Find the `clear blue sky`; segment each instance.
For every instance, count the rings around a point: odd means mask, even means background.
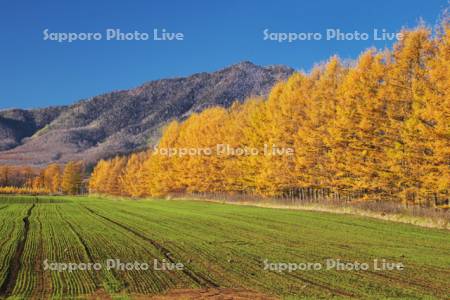
[[[430,24],[435,24],[441,12],[448,5],[446,0],[386,0],[372,1],[350,0],[335,1],[315,0],[306,1],[206,0],[179,1],[133,0],[129,1],[97,0],[46,1],[0,0],[0,108],[18,107],[27,108],[67,104],[105,92],[135,87],[148,80],[187,75],[197,72],[213,71],[246,59],[260,65],[283,64],[308,71],[315,62],[323,61],[335,53],[344,58],[355,58],[363,50],[371,46],[382,48],[392,43],[387,41],[329,41],[325,40],[284,43],[263,40],[263,30],[267,28],[272,32],[324,32],[328,28],[338,28],[347,32],[359,31],[372,33],[374,28],[397,32],[402,26],[415,26],[420,17]],[[185,41],[173,42],[137,41],[95,41],[64,43],[43,40],[43,31],[46,27],[51,32],[104,32],[106,28],[118,28],[125,32],[130,31],[152,32],[155,28],[184,33]]]

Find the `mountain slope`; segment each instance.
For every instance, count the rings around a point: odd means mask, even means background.
[[[152,81],[134,89],[108,93],[78,102],[73,105],[33,110],[12,110],[0,111],[0,163],[17,164],[43,165],[53,162],[63,163],[75,159],[83,159],[90,163],[102,158],[121,153],[127,153],[145,148],[148,144],[155,144],[160,135],[160,128],[173,119],[182,119],[194,112],[201,111],[208,107],[218,105],[228,107],[235,100],[242,100],[253,95],[266,95],[276,82],[287,78],[293,73],[293,69],[283,66],[260,67],[249,62],[243,62],[213,73],[200,73],[187,77]]]

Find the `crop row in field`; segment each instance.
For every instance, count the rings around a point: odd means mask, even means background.
[[[20,270],[2,269],[3,273],[13,272],[15,278],[7,280],[14,286],[2,294],[7,296],[11,295],[23,297],[44,298],[48,296],[57,297],[74,296],[93,293],[99,290],[112,294],[116,294],[126,289],[127,293],[155,294],[184,282],[184,286],[189,286],[189,280],[183,278],[182,274],[173,274],[168,272],[142,271],[133,271],[119,272],[103,268],[98,272],[94,270],[78,270],[71,272],[50,272],[44,270],[44,260],[50,262],[82,263],[99,262],[104,263],[106,259],[112,258],[124,261],[129,261],[131,256],[135,261],[151,261],[155,259],[162,260],[162,255],[158,250],[119,226],[114,226],[102,219],[90,215],[89,212],[77,206],[63,206],[59,204],[36,204],[32,214],[29,218],[30,225],[23,251],[20,251]],[[11,257],[15,251],[11,250],[4,260],[16,264]],[[20,223],[16,222],[17,228],[22,228]],[[21,212],[17,219],[21,220]],[[15,244],[13,239],[9,244]],[[18,233],[13,236],[20,237]]]
[[[12,269],[19,267],[15,265],[21,252],[20,245],[24,238],[24,233],[25,229],[23,225],[24,222],[23,217],[30,208],[31,210],[31,206],[20,206],[18,207],[6,204],[0,203],[0,261],[0,294],[5,294],[10,293],[12,288],[11,283],[14,282],[14,270]]]
[[[67,298],[93,294],[126,295],[154,295],[170,289],[183,288],[235,288],[258,291],[267,295],[316,298],[343,297],[372,298],[387,297],[420,298],[425,297],[445,298],[450,292],[448,282],[450,259],[450,239],[448,232],[345,215],[236,206],[190,201],[132,201],[76,197],[27,198],[14,199],[0,200],[1,241],[0,246],[0,285],[4,287],[0,295],[39,299],[52,298]],[[264,262],[322,262],[330,258],[350,262],[371,262],[376,258],[403,262],[406,270],[374,271],[344,271],[323,269],[310,271],[282,272],[266,270]],[[123,262],[164,261],[184,264],[183,270],[122,270],[112,269],[63,271],[45,270],[45,262],[74,263],[104,263],[108,259],[117,259]]]
[[[362,218],[318,213],[272,210],[204,203],[156,202],[148,203],[142,202],[123,206],[119,209],[111,209],[118,203],[104,204],[92,202],[89,206],[103,215],[107,215],[164,243],[177,257],[194,262],[193,268],[205,271],[219,286],[232,286],[244,282],[247,288],[255,287],[266,292],[284,295],[295,294],[303,294],[325,297],[332,295],[351,296],[370,296],[374,291],[393,297],[412,297],[417,293],[426,293],[425,288],[433,288],[435,293],[446,294],[446,278],[449,260],[445,248],[439,251],[435,247],[439,242],[447,241],[444,231],[439,238],[430,238],[428,231],[417,227],[370,220]],[[272,272],[261,272],[264,258],[274,262],[323,261],[328,258],[335,258],[344,261],[371,261],[377,258],[403,261],[409,268],[403,272],[345,272],[334,270],[280,274]],[[430,248],[434,248],[433,261],[430,261]]]

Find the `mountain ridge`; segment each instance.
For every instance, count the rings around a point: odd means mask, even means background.
[[[0,164],[30,165],[39,166],[54,162],[64,163],[70,160],[82,159],[89,163],[118,154],[124,154],[145,149],[149,145],[155,145],[160,135],[160,129],[172,119],[183,119],[195,112],[199,112],[211,106],[229,107],[235,100],[242,101],[251,96],[265,96],[276,82],[286,80],[295,70],[283,65],[258,66],[246,60],[214,72],[202,72],[183,77],[176,77],[149,81],[131,89],[113,91],[77,101],[71,105],[55,106],[27,110],[23,109],[0,110]]]

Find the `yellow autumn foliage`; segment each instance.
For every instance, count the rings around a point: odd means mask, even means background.
[[[370,49],[361,54],[355,64],[345,64],[336,55],[325,63],[317,66],[309,73],[296,73],[287,81],[276,84],[266,99],[249,99],[243,103],[236,102],[229,109],[213,107],[192,115],[181,123],[175,121],[167,126],[156,149],[150,149],[147,153],[99,161],[90,179],[90,191],[135,196],[157,196],[173,193],[216,192],[257,194],[267,196],[293,195],[299,196],[319,190],[325,198],[334,195],[360,199],[384,199],[423,204],[432,201],[448,201],[450,185],[450,32],[448,22],[443,24],[439,34],[433,35],[430,29],[422,25],[415,29],[403,32],[403,39],[397,42],[391,50],[379,51]],[[218,148],[225,145],[231,149],[255,150],[251,154],[217,153]],[[293,149],[292,155],[275,155],[271,149]],[[207,154],[202,149],[210,149]]]

